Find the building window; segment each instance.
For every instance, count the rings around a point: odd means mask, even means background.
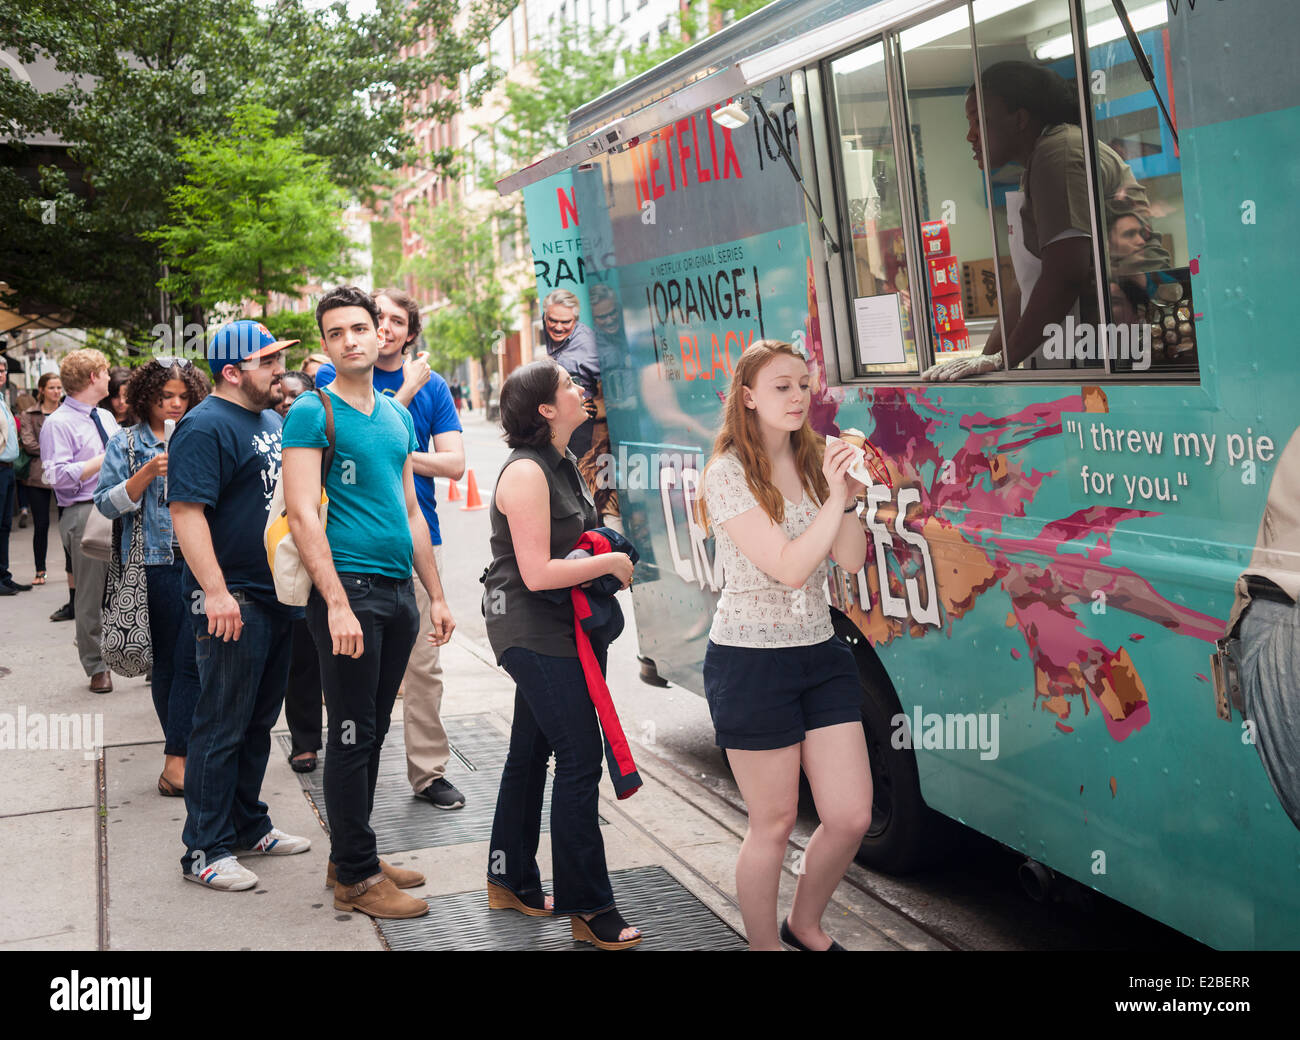
[[[493,30],[490,37],[490,54],[493,64],[505,71],[511,69],[518,59],[513,52],[511,37],[512,33],[510,19],[503,19],[501,23]]]
[[[521,60],[528,50],[528,43],[526,29],[524,4],[519,4],[511,13],[510,17],[512,44],[512,51],[516,62]]]

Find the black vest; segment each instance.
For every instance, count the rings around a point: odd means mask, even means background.
[[[482,603],[488,638],[498,661],[512,645],[550,656],[577,657],[572,604],[567,600],[559,604],[527,589],[520,574],[507,517],[497,509],[494,494],[490,510],[492,560],[482,578],[485,588]],[[583,532],[599,526],[599,518],[589,489],[578,472],[574,455],[567,450],[563,457],[552,444],[540,450],[526,447],[515,449],[503,465],[501,473],[519,458],[533,459],[545,473],[549,488],[550,528],[550,558],[565,558]]]

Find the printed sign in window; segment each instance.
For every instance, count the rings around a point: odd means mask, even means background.
[[[865,365],[902,363],[907,361],[899,307],[899,293],[855,298],[854,307],[860,361]]]

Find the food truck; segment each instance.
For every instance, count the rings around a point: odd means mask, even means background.
[[[882,462],[861,503],[869,560],[857,574],[833,568],[825,592],[860,665],[875,802],[861,861],[884,871],[908,871],[932,856],[945,817],[976,829],[1040,864],[1219,948],[1300,947],[1300,674],[1287,675],[1285,633],[1262,649],[1247,620],[1265,599],[1293,608],[1300,484],[1294,288],[1290,274],[1300,176],[1300,66],[1291,54],[1300,8],[1283,0],[876,0],[779,0],[570,114],[568,146],[500,182],[501,192],[523,191],[540,295],[569,288],[597,337],[609,438],[604,476],[615,483],[623,526],[643,555],[632,594],[643,673],[702,693],[701,666],[721,576],[693,508],[737,357],[759,339],[794,343],[814,376],[810,423],[819,434],[860,436]],[[1073,107],[1051,113],[1025,82]],[[1033,119],[1044,124],[1039,138],[1012,148]]]

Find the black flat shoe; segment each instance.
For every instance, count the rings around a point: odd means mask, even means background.
[[[66,604],[51,614],[49,620],[53,622],[70,621],[75,620],[75,609],[70,605]]]
[[[833,940],[826,951],[814,951],[807,947],[796,938],[788,924],[788,918],[782,920],[779,932],[780,938],[782,942],[798,951],[811,952],[829,952],[834,951],[847,952],[843,946]]]
[[[604,950],[621,950],[630,948],[640,943],[644,937],[640,934],[628,940],[622,940],[618,937],[629,925],[613,907],[587,920],[577,914],[571,915],[571,933],[575,940],[589,942]]]
[[[309,773],[313,771],[317,768],[318,760],[316,753],[303,752],[299,752],[296,757],[290,756],[290,762],[291,768],[298,773]]]

